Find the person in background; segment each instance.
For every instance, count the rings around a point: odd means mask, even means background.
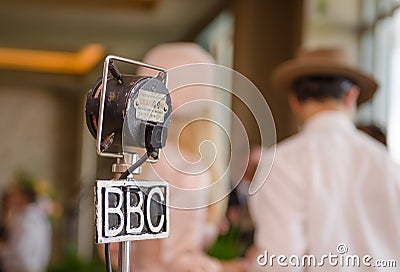
[[[210,196],[210,191],[207,187],[213,182],[212,172],[203,163],[199,155],[199,146],[210,134],[210,122],[196,121],[194,117],[205,116],[208,104],[203,101],[213,97],[210,88],[198,85],[170,90],[173,110],[166,146],[161,150],[159,161],[155,164],[143,164],[142,169],[142,174],[136,178],[147,180],[167,180],[170,185],[170,234],[168,238],[155,240],[136,241],[132,244],[131,263],[133,271],[142,272],[146,271],[157,272],[208,272],[237,271],[228,263],[224,263],[207,255],[204,250],[211,244],[218,234],[217,226],[208,220],[210,211],[208,207]],[[143,61],[147,63],[170,69],[186,64],[201,63],[213,64],[214,60],[207,52],[195,43],[168,43],[156,46],[147,53]],[[138,69],[137,74],[143,76],[155,76],[154,71],[147,69]],[[112,256],[114,256],[113,266],[116,267],[117,244],[111,244]],[[181,73],[169,72],[169,82],[174,82]],[[183,72],[183,76],[191,77]],[[211,76],[202,73],[201,76]]]
[[[173,110],[171,124],[169,129],[166,147],[162,150],[159,162],[153,165],[144,165],[143,172],[145,179],[152,180],[160,179],[170,181],[170,234],[169,238],[156,241],[147,241],[135,243],[138,250],[134,252],[134,261],[141,269],[137,271],[153,271],[149,266],[155,266],[148,261],[149,258],[154,260],[155,252],[159,252],[159,259],[158,264],[167,271],[180,272],[210,272],[235,271],[229,265],[207,255],[204,251],[211,244],[218,234],[217,224],[208,221],[209,213],[213,211],[208,206],[211,191],[207,188],[213,181],[213,172],[203,162],[199,154],[199,145],[213,133],[210,126],[212,122],[200,121],[193,121],[197,118],[206,116],[209,104],[203,101],[213,99],[212,89],[206,86],[199,85],[170,90]],[[150,50],[144,58],[144,62],[170,69],[169,76],[169,81],[179,80],[176,76],[194,77],[198,79],[198,75],[188,74],[184,68],[182,73],[174,72],[174,68],[187,64],[202,63],[214,64],[215,62],[212,56],[198,45],[194,43],[169,43],[159,45]],[[137,74],[144,75],[149,75],[149,69],[140,69]],[[147,246],[153,249],[144,254],[140,249]],[[214,76],[202,70],[201,76],[208,77]]]
[[[50,259],[51,251],[51,225],[47,214],[39,204],[33,181],[30,177],[24,174],[19,174],[17,179],[3,195],[2,204],[2,211],[3,235],[0,244],[0,258],[2,267],[2,271],[11,272],[41,272],[46,271]]]
[[[314,50],[302,49],[296,58],[282,64],[273,71],[272,80],[273,87],[289,97],[289,103],[302,128],[301,132],[285,140],[277,145],[275,160],[268,178],[264,176],[255,176],[254,180],[267,180],[258,192],[250,198],[250,209],[255,228],[255,245],[248,255],[253,271],[397,271],[373,267],[375,260],[400,260],[400,169],[392,160],[384,146],[357,129],[352,122],[358,104],[365,102],[371,98],[378,86],[374,79],[346,63],[347,58],[343,50],[335,48],[323,48]],[[371,267],[364,266],[361,258],[361,268],[343,265],[331,265],[324,256],[331,253],[339,256],[371,256]],[[293,265],[288,258],[302,257],[315,255],[317,264]],[[280,260],[282,265],[270,256],[286,256]],[[272,151],[268,150],[262,154],[269,157]]]

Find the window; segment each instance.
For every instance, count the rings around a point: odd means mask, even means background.
[[[389,150],[395,159],[400,163],[400,73],[400,0],[366,0],[361,2],[361,13],[362,27],[360,39],[360,65],[367,71],[373,74],[379,82],[380,88],[371,101],[361,107],[358,117],[359,122],[364,123],[372,123],[377,125],[386,131],[388,140]]]

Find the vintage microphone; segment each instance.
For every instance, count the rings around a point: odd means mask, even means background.
[[[85,115],[87,126],[92,136],[96,138],[96,151],[100,157],[114,158],[118,161],[111,167],[114,174],[114,180],[97,180],[95,190],[96,243],[105,243],[106,270],[111,272],[110,249],[110,243],[119,242],[118,271],[130,272],[130,241],[147,239],[166,238],[169,234],[169,215],[168,202],[169,196],[168,183],[164,181],[139,181],[133,179],[133,174],[139,174],[141,165],[146,162],[157,162],[160,148],[165,146],[172,109],[170,95],[166,87],[167,77],[167,71],[163,68],[124,58],[110,55],[105,58],[103,70],[103,75],[94,85],[87,95]],[[160,73],[155,77],[122,74],[114,63],[115,61],[156,70]],[[132,147],[145,148],[145,153],[139,158],[138,154],[130,151]],[[114,152],[108,152],[113,145]]]

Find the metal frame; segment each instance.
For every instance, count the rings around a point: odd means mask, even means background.
[[[161,67],[156,66],[137,61],[125,58],[112,55],[106,57],[104,62],[102,80],[102,86],[100,100],[98,120],[98,125],[96,141],[96,150],[98,155],[102,157],[115,158],[123,158],[122,154],[103,152],[101,150],[101,143],[103,126],[104,110],[104,106],[106,95],[108,78],[109,70],[109,65],[112,60],[116,60],[117,61],[144,67],[154,70],[162,72],[165,76],[162,81],[166,86],[167,82],[167,70]]]

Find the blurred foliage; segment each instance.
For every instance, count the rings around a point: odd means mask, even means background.
[[[243,237],[243,233],[239,226],[231,225],[229,229],[225,234],[220,235],[208,251],[207,253],[211,256],[221,260],[232,260],[238,258],[243,257],[248,249],[252,243],[252,240],[247,237]]]
[[[52,221],[61,217],[63,210],[61,205],[58,200],[58,195],[56,191],[53,187],[51,183],[45,180],[36,177],[30,173],[23,169],[19,169],[14,176],[14,181],[11,187],[15,187],[26,194],[34,197],[35,202],[38,203],[39,207],[43,210]]]
[[[329,6],[329,0],[319,0],[317,4],[317,11],[320,15],[325,16],[328,14]]]
[[[48,270],[48,272],[89,272],[87,271],[94,272],[104,272],[105,270],[105,264],[98,260],[88,261],[84,260],[78,256],[78,254],[72,251],[70,251],[70,252],[66,254],[64,258],[55,264],[51,266]]]
[[[58,197],[56,192],[50,183],[47,181],[36,177],[31,173],[23,169],[18,169],[15,174],[14,177],[14,181],[16,186],[21,189],[27,191],[31,192],[35,194],[39,197],[45,197],[54,200],[56,200]]]

